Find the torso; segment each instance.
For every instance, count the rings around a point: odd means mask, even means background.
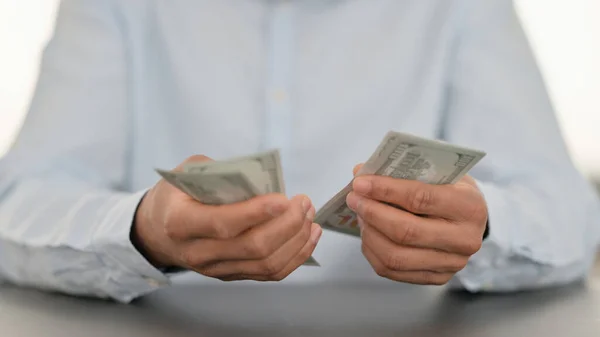
[[[281,148],[288,196],[304,193],[310,196],[318,208],[350,181],[354,165],[367,159],[388,130],[404,131],[427,137],[436,137],[444,114],[445,80],[451,59],[454,18],[454,1],[413,0],[281,1],[154,0],[122,4],[124,18],[132,17],[127,26],[133,88],[132,112],[135,119],[133,165],[134,190],[150,186],[158,179],[152,168],[171,168],[192,154],[204,154],[215,159],[244,155],[272,148]],[[358,239],[335,238],[352,246],[337,255],[343,260],[347,251],[360,255]],[[320,260],[334,255],[329,247]],[[136,15],[127,16],[128,11],[136,11]]]

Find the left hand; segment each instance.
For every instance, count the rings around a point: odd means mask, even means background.
[[[465,267],[470,257],[481,248],[488,215],[486,203],[474,180],[467,175],[454,185],[433,185],[415,181],[399,179],[384,176],[365,175],[354,178],[353,191],[347,196],[347,205],[357,213],[361,229],[362,249],[364,255],[378,275],[396,281],[417,284],[444,285],[459,271]]]

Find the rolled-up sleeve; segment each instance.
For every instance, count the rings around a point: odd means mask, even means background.
[[[61,3],[53,37],[44,51],[39,78],[32,102],[21,131],[7,155],[0,160],[0,280],[64,293],[109,298],[125,303],[170,282],[166,276],[147,262],[131,243],[130,232],[135,211],[145,191],[130,191],[128,172],[129,136],[133,130],[130,122],[128,93],[130,89],[127,68],[128,58],[124,42],[123,23],[111,1],[67,0]]]
[[[489,1],[465,0],[456,21],[458,29],[454,43],[453,57],[449,62],[451,70],[448,82],[448,108],[444,117],[442,137],[452,142],[486,150],[488,155],[472,172],[488,204],[489,216],[489,235],[479,252],[473,256],[465,269],[458,273],[451,285],[473,291],[509,291],[565,284],[585,277],[593,263],[600,235],[600,214],[598,198],[593,188],[574,166],[571,160],[534,58],[511,0],[493,0]]]

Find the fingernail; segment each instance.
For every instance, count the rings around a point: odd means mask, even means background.
[[[310,200],[308,198],[304,198],[303,202],[302,200],[302,205],[304,213],[306,214],[310,210],[312,206]]]
[[[317,227],[313,229],[311,235],[311,239],[314,244],[317,244],[320,238],[322,233],[322,229],[319,227]]]
[[[361,199],[356,193],[352,193],[352,192],[348,194],[346,198],[346,202],[349,208],[356,212],[359,208]]]
[[[372,186],[370,181],[365,178],[359,178],[361,177],[354,179],[353,186],[353,190],[359,194],[364,195],[368,194],[370,191]]]
[[[282,203],[277,203],[279,204],[274,204],[267,206],[267,211],[272,217],[276,217],[282,214],[283,214],[286,209],[286,205]]]
[[[313,220],[315,215],[315,208],[313,207],[312,206],[306,214],[306,220],[311,222],[311,224]]]

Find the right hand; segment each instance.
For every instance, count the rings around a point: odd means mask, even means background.
[[[138,208],[132,234],[132,239],[138,248],[155,267],[178,267],[195,271],[203,275],[226,281],[241,280],[274,281],[282,280],[307,260],[312,254],[323,230],[313,221],[315,210],[310,199],[302,195],[296,196],[290,200],[281,194],[271,194],[259,196],[247,201],[226,205],[215,206],[202,204],[161,179],[144,197]],[[211,160],[204,156],[192,156],[183,163]],[[175,170],[181,170],[182,164]]]

